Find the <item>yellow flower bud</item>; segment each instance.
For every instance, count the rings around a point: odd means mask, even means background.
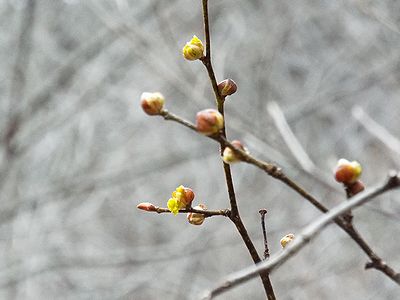
[[[175,215],[177,215],[180,209],[183,209],[189,207],[195,196],[192,190],[181,185],[180,186],[176,188],[174,192],[172,192],[172,198],[169,199],[167,203],[168,209]]]
[[[227,147],[226,147],[223,152],[223,154],[222,158],[224,162],[228,164],[238,162],[240,161],[240,158],[236,156],[236,155],[231,148]],[[248,151],[239,140],[235,140],[231,142],[233,146],[247,153],[248,153]]]
[[[198,37],[194,35],[190,42],[186,43],[186,45],[184,46],[182,51],[184,58],[191,61],[199,59],[203,57],[204,57],[204,47],[201,41]]]
[[[163,108],[165,100],[162,94],[158,92],[153,93],[145,92],[141,94],[141,104],[143,111],[149,115],[159,115],[161,112]]]
[[[288,245],[286,244],[288,244],[295,238],[294,234],[288,233],[290,234],[285,235],[280,241],[280,243],[283,249],[284,248]]]
[[[196,125],[197,131],[205,135],[212,135],[217,133],[223,128],[224,124],[224,120],[222,114],[220,114],[217,110],[213,109],[207,109],[197,113],[196,118]]]
[[[200,225],[204,222],[205,218],[204,214],[191,212],[187,214],[187,218],[189,223],[195,225]],[[202,204],[198,204],[200,205],[194,207],[194,209],[199,210],[206,210],[206,206]]]
[[[334,172],[336,181],[340,182],[347,186],[352,184],[356,182],[359,178],[362,172],[362,168],[360,164],[356,161],[351,162],[345,159],[340,159],[337,164],[336,168]]]

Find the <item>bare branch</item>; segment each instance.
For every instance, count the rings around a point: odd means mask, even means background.
[[[252,266],[229,276],[225,281],[216,288],[207,294],[203,299],[211,299],[248,280],[258,275],[259,272],[264,271],[272,272],[275,269],[284,263],[298,252],[310,241],[330,223],[348,210],[357,208],[370,201],[387,191],[400,187],[400,177],[398,173],[392,172],[385,183],[377,187],[368,190],[356,196],[348,201],[342,203],[310,224],[299,233],[293,241],[284,249],[275,255],[274,255],[267,261],[261,263],[256,266]],[[394,281],[400,285],[400,273],[393,272],[390,277]],[[375,265],[385,266],[386,265],[382,260],[367,264],[366,268],[375,267]]]

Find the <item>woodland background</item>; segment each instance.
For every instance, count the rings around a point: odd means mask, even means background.
[[[200,1],[188,0],[91,0],[86,1],[22,0],[1,0],[0,5],[0,134],[0,299],[195,299],[224,276],[252,264],[251,260],[233,225],[222,217],[211,218],[198,227],[188,224],[184,216],[147,214],[136,210],[137,203],[146,201],[165,206],[171,192],[180,184],[192,187],[196,194],[195,203],[203,202],[211,209],[229,207],[217,145],[178,125],[145,115],[140,108],[139,99],[142,91],[161,91],[165,96],[168,110],[193,121],[196,111],[214,106],[214,102],[206,72],[199,62],[189,63],[182,58],[181,47],[195,34],[203,38]],[[214,66],[218,79],[233,78],[238,85],[238,92],[226,101],[227,132],[230,139],[241,139],[256,157],[276,162],[330,208],[344,200],[345,194],[330,173],[338,158],[357,159],[364,167],[363,179],[368,187],[384,180],[388,169],[400,168],[399,124],[400,106],[400,2],[393,0],[369,1],[360,0],[334,1],[210,0],[210,10]],[[332,225],[287,264],[273,273],[271,277],[278,299],[399,299],[399,289],[391,280],[376,270],[363,271],[367,258],[347,235]],[[296,232],[321,213],[283,185],[250,165],[233,165],[233,175],[242,217],[261,254],[263,246],[258,210],[266,207],[269,245],[272,254],[280,249],[279,239],[288,232]],[[399,241],[400,195],[399,191],[386,194],[355,212],[355,224],[377,252],[396,269],[400,269]],[[298,161],[290,151],[267,109],[271,100],[279,104],[289,125],[310,159]],[[261,282],[256,279],[224,295],[230,299],[264,299]],[[357,120],[352,112],[356,105],[394,136],[369,131],[370,122]]]

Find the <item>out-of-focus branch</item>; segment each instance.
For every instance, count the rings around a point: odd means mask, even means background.
[[[308,172],[312,172],[315,170],[315,166],[310,158],[303,148],[298,140],[289,126],[283,113],[279,105],[275,102],[270,102],[267,106],[268,112],[272,118],[278,130],[282,136],[285,142],[292,154],[298,162],[302,168]]]
[[[354,106],[352,109],[352,114],[355,119],[370,133],[380,141],[386,146],[398,155],[400,155],[400,140],[391,134],[389,131],[374,120],[359,106]]]
[[[266,271],[270,272],[277,268],[298,252],[323,229],[330,223],[348,210],[356,208],[372,200],[385,192],[400,187],[400,178],[398,172],[391,172],[385,183],[379,186],[362,193],[346,202],[344,202],[320,217],[302,230],[290,244],[284,249],[275,255],[274,255],[267,261],[261,263],[256,266],[252,266],[236,273],[231,276],[216,288],[207,294],[203,299],[210,299],[225,292],[234,287],[256,276],[261,271]],[[366,265],[367,268],[373,267],[378,269],[387,267],[386,263],[379,259],[376,260],[376,261]],[[393,271],[389,274],[385,273],[394,281],[400,285],[400,274]]]

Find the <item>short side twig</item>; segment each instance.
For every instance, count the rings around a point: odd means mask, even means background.
[[[268,245],[266,228],[265,221],[266,213],[267,215],[267,211],[268,210],[264,209],[259,210],[259,211],[261,218],[261,223],[263,235],[264,243],[264,260],[268,259],[270,255]]]

